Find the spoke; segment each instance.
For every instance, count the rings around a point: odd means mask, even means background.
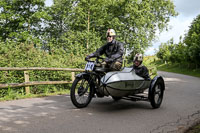
[[[78,103],[83,104],[86,102],[89,96],[89,91],[88,93],[89,88],[89,84],[87,80],[83,79],[81,82],[79,88],[77,85],[76,92],[76,99]],[[78,89],[83,89],[81,91]],[[77,92],[80,91],[80,94]]]
[[[160,97],[157,95],[155,95],[155,102],[158,103]]]
[[[84,93],[88,96],[89,94],[89,92]]]
[[[161,95],[159,94],[161,94],[161,91],[160,86],[156,86],[155,90],[155,94]]]
[[[81,85],[79,86],[83,86],[84,82],[85,84],[85,80],[84,78],[81,82]]]
[[[159,85],[158,84],[155,88],[154,99],[156,103],[160,102],[161,90],[161,86]]]
[[[85,101],[83,97],[84,96],[79,96],[77,100],[79,103],[85,103],[82,101]]]

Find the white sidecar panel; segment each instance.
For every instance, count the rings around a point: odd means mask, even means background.
[[[121,72],[130,72],[134,69],[133,68],[129,67],[124,67]]]
[[[103,77],[102,77],[101,81],[106,84],[114,82],[125,81],[139,80],[143,80],[145,79],[135,74],[135,71],[131,69],[125,69],[127,70],[122,69],[125,71],[121,71],[109,72]]]
[[[131,69],[133,68],[126,68],[121,71],[112,72],[108,72],[103,78],[102,76],[101,83],[102,83],[104,87],[101,88],[105,95],[118,96],[126,96],[132,93],[134,93],[135,90],[144,90],[150,87],[150,81],[144,80],[145,79],[141,77],[137,75],[136,75],[134,70]]]

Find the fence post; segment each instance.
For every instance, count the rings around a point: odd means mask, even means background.
[[[28,71],[24,71],[24,74],[25,82],[29,82],[29,75]],[[30,94],[30,87],[28,86],[24,88],[26,89],[25,90],[26,94]]]
[[[72,83],[75,79],[75,72],[71,72],[71,75]]]

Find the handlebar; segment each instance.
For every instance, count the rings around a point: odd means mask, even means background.
[[[105,59],[102,57],[97,56],[95,61],[96,63],[100,63],[104,62]],[[84,59],[88,62],[95,62],[93,61],[92,61],[88,58],[86,58]],[[101,60],[103,61],[98,61]]]
[[[104,62],[105,59],[103,57],[99,57],[99,55],[96,59],[96,63],[100,63]],[[103,60],[100,62],[99,59]]]
[[[104,59],[105,58],[99,56],[96,58],[100,59]]]

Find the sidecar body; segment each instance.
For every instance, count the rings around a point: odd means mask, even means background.
[[[150,78],[149,80],[145,80],[145,79],[137,75],[136,74],[133,68],[124,68],[122,71],[108,72],[105,76],[101,78],[101,90],[104,94],[106,96],[121,97],[127,96],[139,93],[141,93],[145,90],[150,87],[151,82]]]

